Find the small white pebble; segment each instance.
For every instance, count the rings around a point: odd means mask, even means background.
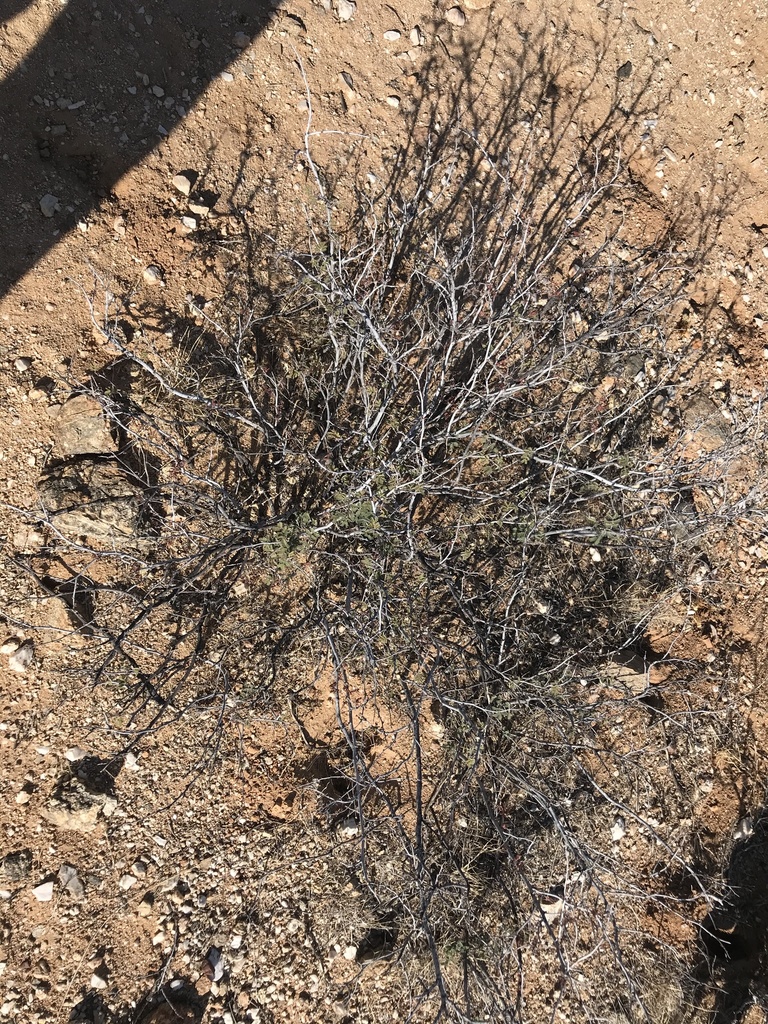
[[[32,890],[32,893],[35,899],[40,902],[49,902],[53,899],[54,884],[52,880],[39,885]]]
[[[156,285],[162,283],[163,278],[160,268],[155,265],[150,265],[143,271],[143,278],[145,282],[150,285]]]
[[[193,182],[189,174],[179,173],[174,175],[171,182],[174,188],[187,197],[189,196],[192,188]]]
[[[34,646],[31,641],[27,640],[13,653],[9,657],[8,664],[9,668],[13,671],[21,674],[25,673],[32,664],[34,660]]]
[[[60,203],[58,197],[51,194],[46,194],[40,198],[39,204],[40,208],[43,215],[48,218],[52,218],[56,212],[60,209]]]
[[[336,8],[338,17],[340,21],[345,22],[349,21],[354,15],[356,11],[356,3],[351,0],[336,0]]]

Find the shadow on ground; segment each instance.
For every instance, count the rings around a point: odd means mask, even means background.
[[[0,296],[33,267],[58,239],[110,192],[121,177],[148,154],[184,118],[214,77],[221,73],[237,54],[238,32],[253,38],[263,30],[275,8],[266,0],[253,0],[233,11],[233,5],[191,0],[99,0],[65,0],[46,34],[24,60],[0,82],[0,187],[2,192]],[[12,18],[31,6],[27,0],[5,0],[0,9],[0,35]],[[42,197],[56,197],[48,202],[49,217],[41,209]]]
[[[98,992],[90,992],[74,1008],[70,1019],[73,1024],[201,1024],[208,1001],[208,995],[199,995],[195,988],[181,979],[164,985],[148,994],[135,1008],[116,1017],[108,1008],[104,1000]]]
[[[725,875],[727,890],[723,905],[710,913],[701,925],[701,943],[704,954],[702,973],[709,975],[717,986],[711,1017],[712,1024],[736,1024],[742,1020],[747,1007],[756,1001],[765,1007],[768,994],[767,972],[768,892],[768,817],[764,813],[756,820],[752,833],[737,840],[731,853]]]

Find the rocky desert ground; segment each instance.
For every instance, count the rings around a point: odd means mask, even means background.
[[[307,0],[231,3],[140,0],[5,0],[0,11],[0,385],[3,395],[0,693],[0,1018],[20,1022],[379,1022],[396,1020],[764,1023],[768,1007],[768,839],[763,817],[768,719],[765,664],[766,440],[768,209],[768,8],[760,0],[600,2]],[[110,643],[129,622],[123,596],[157,555],[137,546],[137,485],[113,469],[164,387],[182,405],[190,398],[173,375],[201,338],[236,331],[275,283],[274,254],[301,248],[326,215],[354,220],[361,196],[408,194],[408,160],[450,121],[484,150],[466,189],[513,168],[522,211],[557,202],[574,175],[575,151],[611,163],[621,188],[580,237],[592,253],[600,230],[638,253],[662,236],[682,267],[672,327],[662,346],[676,379],[639,361],[624,376],[662,374],[666,390],[653,410],[664,437],[644,460],[651,475],[673,456],[689,469],[688,540],[673,539],[676,579],[638,613],[642,645],[582,685],[592,736],[562,762],[571,795],[557,814],[595,843],[590,869],[566,858],[526,783],[548,756],[550,714],[531,697],[515,782],[484,779],[471,811],[446,799],[474,758],[464,732],[452,740],[451,700],[395,698],[314,654],[311,639],[295,654],[286,680],[272,690],[260,653],[276,634],[266,617],[256,628],[242,609],[256,577],[233,576],[214,640],[174,635],[172,621],[146,612],[132,670],[108,658],[89,601],[107,601]],[[140,436],[168,460],[189,458],[201,480],[201,438],[215,459],[217,429],[190,412],[182,445],[159,414]],[[290,540],[268,576],[270,601],[287,609],[313,572],[311,554]],[[570,628],[546,597],[515,614],[556,647]],[[440,835],[427,821],[441,809],[472,857],[441,869]],[[602,422],[632,400],[618,373],[602,376],[594,394]],[[196,697],[154,693],[172,652]],[[360,780],[376,778],[380,803],[363,808]],[[580,578],[607,556],[589,540]],[[583,642],[611,626],[597,611]],[[115,413],[128,390],[141,414]],[[264,497],[269,516],[280,518],[280,495]],[[204,527],[189,515],[184,528],[191,543]],[[327,598],[349,612],[351,588]],[[191,573],[180,547],[165,554]],[[448,924],[429,930],[438,904]],[[208,372],[195,363],[206,403]],[[507,871],[523,895],[504,888]],[[568,275],[549,283],[556,297]]]

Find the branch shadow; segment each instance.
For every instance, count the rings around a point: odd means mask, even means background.
[[[736,1024],[743,1019],[746,1007],[756,1002],[765,1007],[768,998],[766,967],[768,924],[768,900],[765,893],[768,880],[768,819],[762,809],[753,821],[747,817],[743,822],[744,829],[733,844],[724,873],[726,889],[722,904],[708,914],[699,927],[700,957],[694,976],[703,995],[710,989],[715,995],[709,999],[710,1020],[715,1024]]]

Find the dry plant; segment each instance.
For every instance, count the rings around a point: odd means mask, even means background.
[[[696,261],[670,226],[634,245],[626,217],[649,210],[627,173],[622,130],[612,121],[577,145],[540,119],[547,83],[526,118],[507,104],[508,149],[502,124],[467,123],[465,103],[432,112],[422,136],[396,158],[386,187],[360,187],[354,215],[343,220],[313,159],[312,125],[308,125],[305,159],[316,193],[303,246],[275,252],[271,286],[251,282],[253,302],[215,320],[196,308],[185,328],[152,349],[110,299],[95,320],[121,355],[85,388],[99,400],[119,442],[118,465],[131,505],[96,543],[65,518],[92,501],[92,517],[117,500],[114,491],[73,485],[76,498],[44,510],[51,546],[63,569],[53,582],[86,642],[76,659],[92,681],[113,688],[126,745],[202,706],[246,723],[250,708],[297,706],[306,676],[331,666],[341,746],[330,753],[334,784],[325,822],[356,837],[349,864],[366,893],[373,923],[359,944],[358,959],[393,958],[409,980],[413,1019],[510,1021],[551,1019],[560,1009],[581,1019],[662,1020],[680,1011],[690,920],[701,913],[709,882],[697,869],[689,825],[698,749],[718,736],[717,716],[691,688],[648,684],[647,622],[660,605],[689,586],[687,573],[709,529],[752,509],[750,494],[704,510],[691,499],[693,487],[718,487],[684,449],[668,411],[688,356],[674,329]],[[383,772],[371,746],[396,752]],[[213,730],[202,758],[214,752],[222,730]],[[365,722],[398,722],[388,736]],[[630,857],[619,841],[634,836]]]

